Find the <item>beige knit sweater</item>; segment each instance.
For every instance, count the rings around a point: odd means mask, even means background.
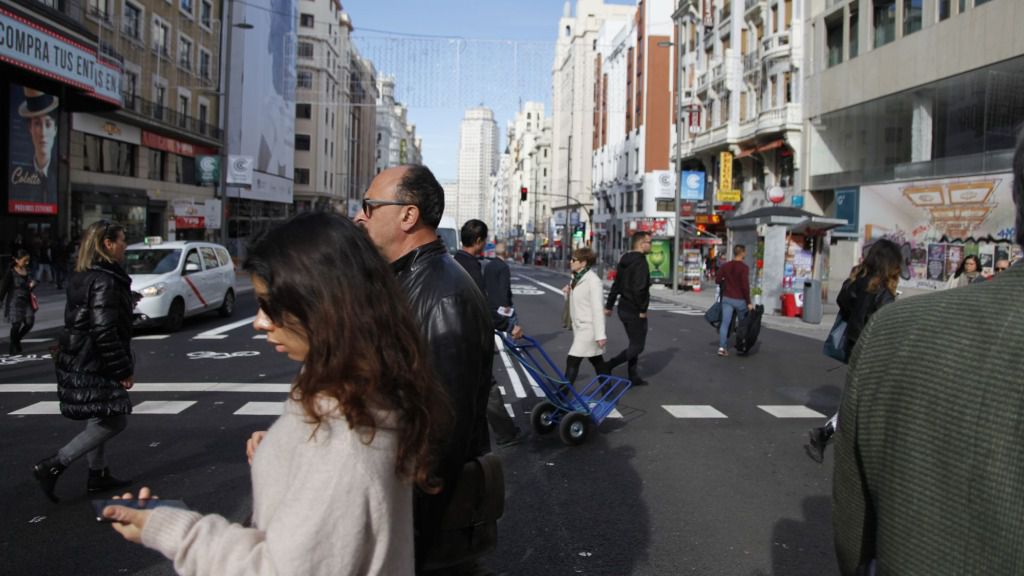
[[[220,516],[167,508],[154,509],[142,533],[142,543],[172,559],[177,573],[184,575],[384,575],[391,576],[412,575],[414,570],[412,487],[394,474],[397,442],[394,414],[378,413],[378,430],[370,445],[339,416],[323,423],[312,438],[313,425],[307,422],[300,404],[289,400],[281,417],[274,424],[256,451],[252,467],[254,528],[245,528]]]

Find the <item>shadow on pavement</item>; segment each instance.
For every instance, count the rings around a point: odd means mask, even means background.
[[[802,500],[802,519],[781,519],[774,526],[772,534],[772,573],[776,576],[826,576],[830,574],[838,574],[838,568],[835,564],[831,520],[831,498],[823,496],[815,496]],[[823,573],[821,568],[824,564],[835,567],[831,572]]]
[[[509,575],[556,576],[583,574],[618,576],[632,574],[637,566],[645,564],[651,536],[649,514],[642,496],[642,482],[632,463],[636,450],[629,446],[610,446],[605,435],[598,431],[579,447],[563,446],[556,434],[533,437],[516,451],[499,452],[505,464],[506,490],[505,515],[499,523],[499,548],[485,561],[496,573]],[[531,506],[521,505],[528,500]]]
[[[654,351],[641,353],[639,357],[639,370],[642,378],[647,379],[655,376],[662,372],[672,361],[676,356],[679,351],[679,347],[675,347]],[[625,368],[624,365],[618,369],[623,372]]]

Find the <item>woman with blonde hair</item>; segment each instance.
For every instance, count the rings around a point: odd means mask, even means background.
[[[409,306],[391,270],[363,231],[348,219],[333,213],[309,213],[295,217],[271,231],[250,250],[244,268],[251,273],[259,309],[253,325],[278,352],[301,364],[282,414],[267,432],[256,432],[248,442],[253,488],[252,527],[244,527],[218,515],[164,507],[142,510],[113,505],[102,512],[125,538],[157,550],[172,560],[179,574],[408,575],[414,574],[413,489],[436,493],[440,487],[434,472],[437,442],[444,437],[450,411],[435,379],[426,348]],[[142,488],[139,498],[151,498],[149,488]]]
[[[566,362],[565,376],[570,385],[574,383],[583,359],[588,359],[598,374],[608,374],[607,366],[603,358],[603,352],[607,341],[603,303],[603,293],[601,279],[590,269],[597,260],[593,250],[584,247],[573,251],[569,266],[573,274],[571,282],[564,290],[568,298],[573,334],[573,341]]]
[[[87,456],[89,472],[86,490],[91,493],[123,487],[131,483],[111,476],[105,460],[105,444],[126,427],[128,414],[132,413],[132,403],[127,392],[134,384],[134,361],[131,349],[133,303],[130,288],[131,280],[121,266],[126,246],[124,226],[103,219],[89,226],[83,234],[75,270],[68,283],[64,329],[60,337],[56,361],[56,371],[61,413],[68,418],[87,421],[85,429],[55,454],[37,463],[32,470],[45,495],[54,502],[59,501],[54,491],[57,480],[68,466],[83,455]]]

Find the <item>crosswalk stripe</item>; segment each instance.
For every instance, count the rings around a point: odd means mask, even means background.
[[[131,339],[136,340],[161,340],[169,338],[171,334],[156,334],[152,335],[147,335],[135,336]]]
[[[514,417],[515,415],[513,411],[513,409],[511,405],[506,403],[504,406],[506,410],[510,417]]]
[[[228,338],[224,333],[252,323],[256,316],[251,316],[251,317],[244,319],[210,330],[198,334],[191,339],[197,340],[210,339],[214,340]]]
[[[721,412],[709,405],[663,405],[662,407],[672,415],[677,418],[691,418],[695,419],[706,418],[728,418],[725,414]]]
[[[545,288],[558,295],[563,295],[562,290],[551,285],[534,279],[527,276],[523,276],[523,278],[537,285]]]
[[[495,333],[495,342],[501,358],[515,393],[518,398],[525,398],[526,394],[519,377],[518,373],[512,363],[505,348],[503,340]]]
[[[24,408],[9,413],[9,415],[14,415],[18,416],[23,415],[47,415],[60,414],[59,401],[40,401],[42,402],[37,402]]]
[[[264,334],[257,334],[252,337],[252,339],[259,340],[266,340],[268,335]]]
[[[133,414],[178,414],[195,404],[197,401],[145,401],[138,404],[133,407]]]
[[[284,402],[248,402],[243,406],[234,412],[234,415],[248,415],[271,416],[277,416],[281,415],[284,406]]]
[[[827,417],[824,414],[802,405],[758,405],[758,408],[777,418],[818,418],[823,419]]]

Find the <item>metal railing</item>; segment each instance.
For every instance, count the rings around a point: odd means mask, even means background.
[[[128,93],[123,93],[124,105],[125,110],[175,129],[187,131],[199,135],[219,140],[222,136],[222,130],[217,126],[201,122],[194,117],[180,113],[164,105],[159,104]]]

